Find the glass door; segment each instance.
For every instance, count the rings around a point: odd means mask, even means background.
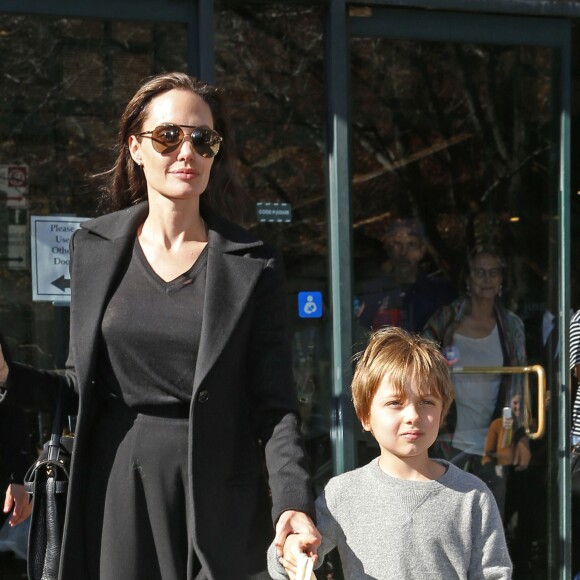
[[[561,246],[566,227],[566,205],[559,194],[565,188],[566,162],[561,68],[566,48],[557,44],[567,37],[546,29],[532,40],[522,22],[499,19],[364,9],[352,13],[350,45],[351,120],[350,125],[353,250],[353,334],[358,350],[362,349],[370,331],[386,325],[397,325],[436,339],[451,363],[456,400],[432,453],[478,475],[490,486],[500,507],[516,578],[539,579],[566,577],[566,551],[556,544],[566,526],[558,478],[563,425],[557,420],[566,403],[560,395],[564,364],[561,338],[566,324],[566,274],[561,266],[568,260]],[[361,433],[356,436],[357,464],[363,465],[379,452],[374,442]],[[474,313],[487,303],[494,323],[488,329],[477,326]]]
[[[217,1],[215,14],[216,48],[216,84],[229,95],[238,156],[238,167],[246,197],[246,226],[258,237],[276,246],[283,254],[288,290],[287,302],[293,366],[293,376],[300,406],[301,426],[315,489],[318,494],[332,475],[330,421],[331,414],[329,313],[324,169],[324,86],[320,79],[323,75],[323,9],[318,6],[290,6],[282,2],[260,6]]]

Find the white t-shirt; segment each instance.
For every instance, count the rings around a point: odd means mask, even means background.
[[[496,404],[500,386],[501,374],[458,374],[453,377],[455,389],[457,416],[457,423],[452,443],[452,447],[474,454],[483,456],[486,436]],[[474,339],[455,333],[452,341],[459,351],[459,357],[456,367],[478,367],[503,366],[503,354],[497,324],[491,333],[486,337]]]

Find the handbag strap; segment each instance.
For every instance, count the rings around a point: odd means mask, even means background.
[[[48,455],[47,459],[50,461],[57,461],[60,451],[60,443],[63,426],[63,412],[62,412],[64,393],[64,387],[62,383],[60,383],[57,397],[55,410],[53,420],[51,436],[48,446]]]

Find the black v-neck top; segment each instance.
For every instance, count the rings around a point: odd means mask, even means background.
[[[202,316],[205,297],[207,257],[207,245],[191,268],[186,272],[168,283],[159,277],[148,262],[138,241],[136,239],[130,261],[105,309],[102,325],[102,347],[100,351],[98,370],[98,389],[106,396],[121,399],[130,407],[161,406],[190,403],[201,332]]]

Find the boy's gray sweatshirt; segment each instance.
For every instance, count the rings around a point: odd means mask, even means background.
[[[337,546],[341,558],[344,575],[347,580],[369,579],[384,580],[435,580],[470,579],[503,580],[511,578],[512,568],[506,544],[501,518],[495,501],[489,489],[480,479],[440,459],[447,472],[438,480],[423,482],[401,480],[386,475],[379,467],[377,458],[370,463],[363,467],[332,478],[317,501],[317,526],[323,538],[319,553],[318,568],[327,553]],[[268,568],[273,579],[282,580],[288,578],[277,558],[273,544],[268,552]]]

